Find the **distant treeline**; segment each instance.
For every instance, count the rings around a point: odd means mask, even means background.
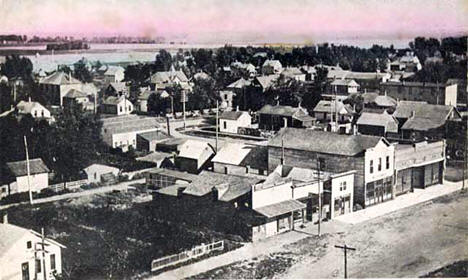
[[[69,42],[53,43],[47,44],[46,49],[49,50],[72,50],[89,49],[89,45],[86,43],[82,41],[73,41]]]

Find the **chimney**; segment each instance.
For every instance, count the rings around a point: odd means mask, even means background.
[[[3,224],[8,224],[8,214],[6,213],[4,214],[3,215]]]
[[[236,106],[236,111],[239,111],[239,106]]]
[[[285,118],[287,117],[283,118],[284,122],[284,127],[288,127],[287,118]]]
[[[415,116],[415,112],[416,111],[412,110],[409,118],[413,118]]]
[[[212,187],[212,201],[218,201],[219,197],[219,192],[217,188],[216,187]]]
[[[31,102],[31,97],[29,95],[28,100],[28,102]]]

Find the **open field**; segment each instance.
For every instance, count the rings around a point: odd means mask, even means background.
[[[125,193],[98,194],[30,207],[25,205],[8,209],[10,223],[40,231],[41,226],[45,228],[46,235],[67,246],[63,251],[64,271],[65,279],[124,279],[147,273],[150,269],[150,264],[153,259],[182,251],[204,242],[223,239],[224,235],[201,228],[192,228],[183,224],[175,224],[168,221],[154,212],[150,202],[138,203],[145,200],[143,195],[129,192]],[[226,246],[230,249],[235,245],[227,241]]]
[[[343,232],[325,235],[321,237],[311,236],[292,244],[284,246],[284,250],[275,254],[263,255],[257,258],[241,261],[197,275],[192,279],[252,278],[343,278],[343,252],[333,246],[346,244],[358,249],[348,255],[348,273],[351,278],[369,278],[420,277],[456,261],[468,259],[468,241],[466,233],[468,226],[468,221],[464,214],[468,209],[468,193],[455,192],[455,193],[421,204],[395,212],[389,215],[351,226]]]

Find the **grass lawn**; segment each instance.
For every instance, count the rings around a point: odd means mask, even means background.
[[[151,202],[143,203],[134,203],[140,198],[134,193],[111,193],[98,195],[81,197],[76,199],[45,204],[38,206],[25,206],[10,208],[8,212],[10,223],[40,231],[41,226],[45,228],[46,235],[67,246],[63,251],[64,273],[65,279],[119,279],[128,278],[150,271],[151,260],[164,256],[176,253],[202,243],[208,243],[214,240],[224,239],[224,235],[201,228],[190,228],[185,225],[172,223],[159,216],[153,209]],[[233,244],[228,242],[228,248]]]

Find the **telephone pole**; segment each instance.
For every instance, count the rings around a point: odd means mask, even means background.
[[[218,117],[219,113],[219,101],[216,101],[216,146],[215,144],[216,150],[216,154],[218,151],[218,134],[219,118],[218,120],[219,116]]]
[[[30,169],[29,156],[27,142],[26,136],[24,134],[24,141],[26,156],[27,174],[27,179],[29,194],[30,203],[32,206],[33,202],[32,191],[31,187],[30,178]]]
[[[335,248],[338,248],[343,250],[344,252],[344,277],[346,280],[347,276],[347,251],[349,250],[354,251],[357,249],[350,247],[348,247],[345,243],[344,246],[336,245],[335,244]]]
[[[320,176],[320,170],[321,168],[320,163],[320,159],[317,155],[317,164],[318,182],[318,222],[318,236],[321,236],[321,229],[322,211],[322,202],[321,195]]]

